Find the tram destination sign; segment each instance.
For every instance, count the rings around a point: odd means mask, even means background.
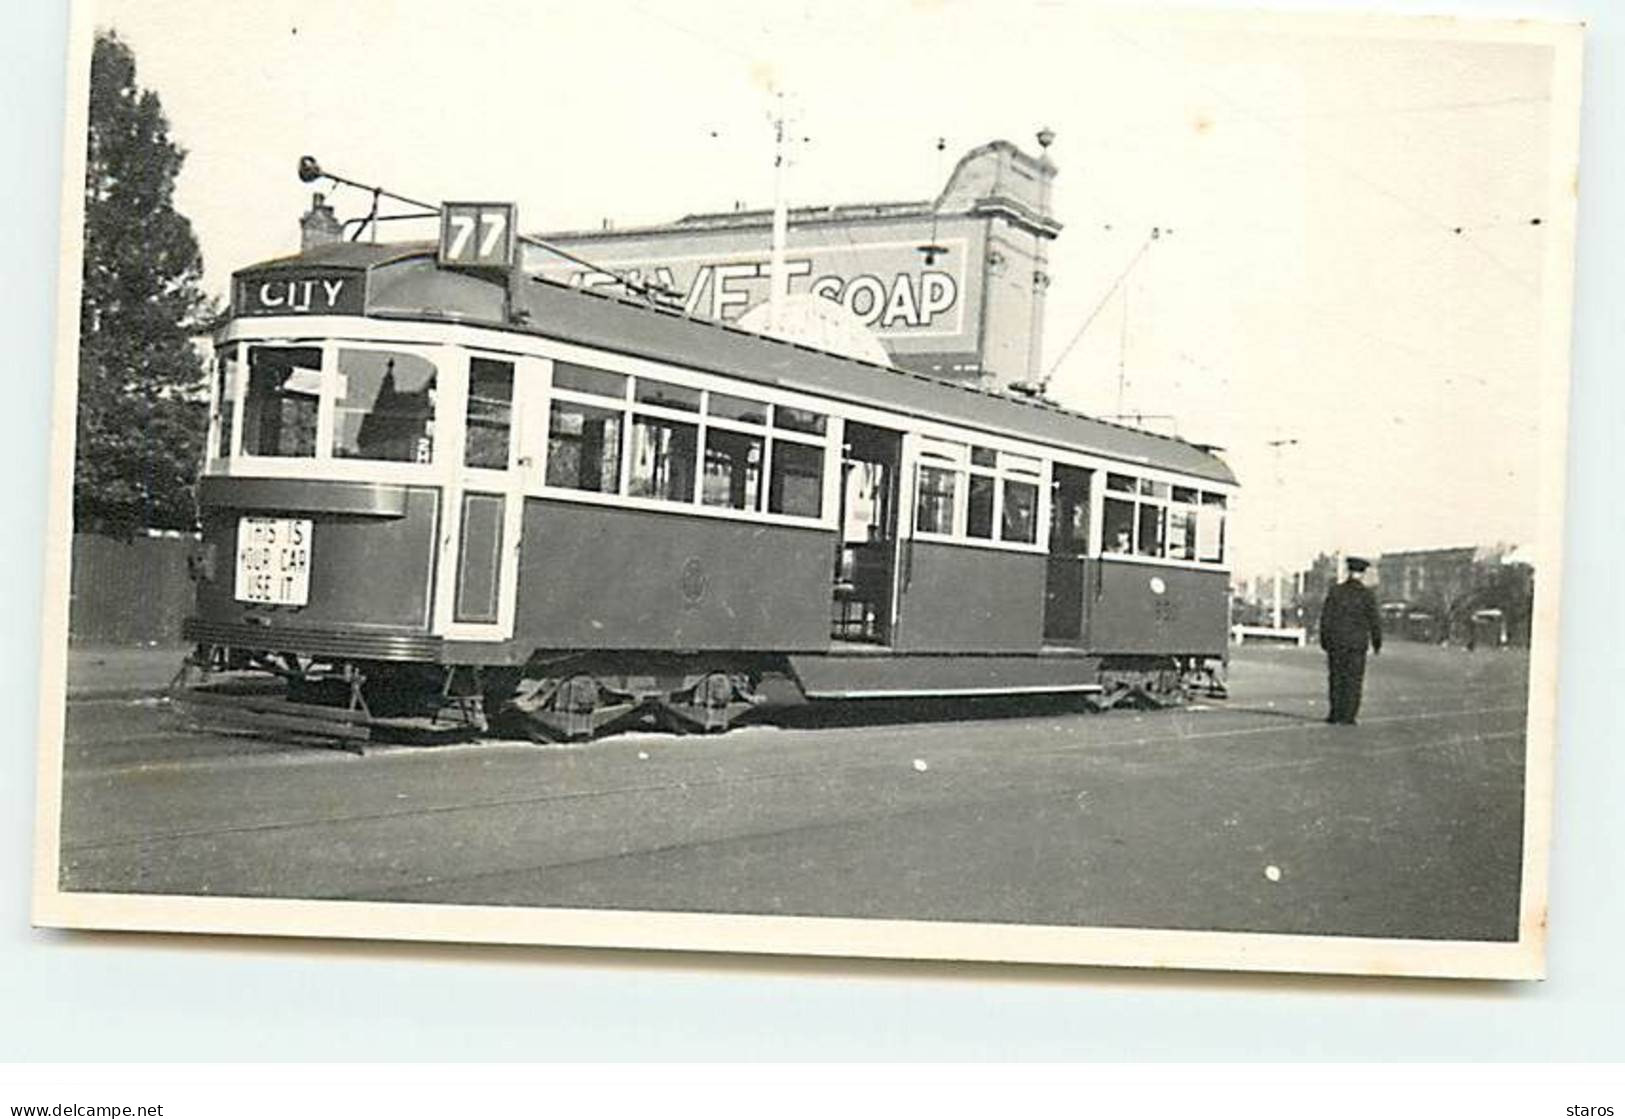
[[[444,267],[509,269],[514,265],[517,245],[516,204],[487,202],[447,202],[442,205],[438,261]]]
[[[267,272],[238,276],[235,283],[234,313],[244,316],[294,315],[362,315],[365,309],[365,274],[358,271],[314,270],[296,270]]]

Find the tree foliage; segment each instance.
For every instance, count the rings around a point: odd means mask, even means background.
[[[137,86],[135,55],[113,32],[101,32],[95,41],[91,72],[87,152],[74,521],[79,529],[130,533],[144,527],[191,529],[195,522],[194,488],[207,421],[205,369],[191,338],[214,312],[200,288],[202,258],[190,222],[173,208],[174,183],[186,155],[169,137],[169,126],[157,94]]]

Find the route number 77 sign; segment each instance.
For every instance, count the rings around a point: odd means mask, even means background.
[[[441,209],[441,224],[438,259],[441,266],[509,268],[514,264],[516,247],[516,205],[511,203],[471,202],[445,202]]]

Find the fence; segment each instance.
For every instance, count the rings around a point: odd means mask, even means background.
[[[70,640],[77,643],[126,645],[179,642],[181,621],[191,606],[193,587],[187,572],[187,557],[194,543],[189,537],[143,537],[127,540],[80,532],[72,540],[69,628]]]

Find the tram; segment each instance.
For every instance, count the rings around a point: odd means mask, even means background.
[[[1076,693],[1095,705],[1176,702],[1195,688],[1221,689],[1228,614],[1226,523],[1238,485],[1227,464],[1203,447],[1079,415],[1038,398],[982,391],[693,318],[638,296],[576,289],[503,267],[469,267],[449,259],[442,243],[336,243],[236,272],[230,311],[216,338],[208,451],[199,487],[201,522],[185,701],[274,727],[360,738],[405,725],[572,740],[647,721],[681,730],[720,730],[767,706],[868,698]]]

